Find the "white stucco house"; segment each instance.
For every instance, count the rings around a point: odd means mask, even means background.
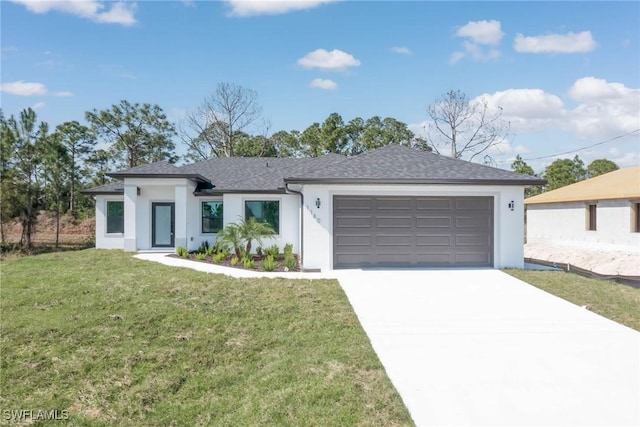
[[[215,158],[181,166],[164,163],[155,163],[109,174],[120,181],[85,191],[95,196],[96,206],[96,248],[121,248],[127,251],[172,250],[179,245],[195,250],[204,240],[214,243],[218,229],[241,218],[253,216],[272,225],[278,234],[268,244],[293,244],[305,270],[329,270],[339,268],[381,267],[454,266],[523,267],[524,187],[545,183],[537,178],[396,145],[388,146],[353,157],[330,154],[316,158]]]
[[[553,246],[565,246],[588,250],[622,251],[640,253],[640,165],[615,171],[589,179],[532,197],[525,200],[527,208],[527,243],[537,243]]]

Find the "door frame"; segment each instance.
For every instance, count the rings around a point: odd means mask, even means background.
[[[152,220],[151,218],[152,238],[152,247],[157,248],[166,248],[175,246],[175,202],[151,202],[151,212]],[[162,245],[156,244],[156,212],[155,208],[159,206],[167,206],[171,207],[171,240],[170,244],[166,245]]]

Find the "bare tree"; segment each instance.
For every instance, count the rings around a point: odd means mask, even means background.
[[[257,92],[232,83],[219,83],[215,91],[204,99],[200,107],[188,114],[180,127],[180,136],[188,148],[187,157],[192,160],[201,160],[213,157],[234,157],[238,139],[243,135],[249,134],[252,127],[256,127],[262,123],[262,108],[258,102]]]
[[[428,127],[427,132],[430,146],[439,154],[448,147],[450,156],[457,159],[465,157],[470,161],[506,139],[510,124],[501,119],[503,108],[499,107],[497,111],[492,111],[485,100],[468,100],[466,94],[460,91],[450,90],[439,98],[426,109],[432,121]],[[487,163],[487,153],[484,157],[484,163]]]

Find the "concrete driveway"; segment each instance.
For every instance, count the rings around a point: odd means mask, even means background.
[[[341,270],[336,274],[389,376],[402,397],[417,425],[583,426],[588,425],[613,426],[640,426],[640,333],[546,293],[497,270],[482,269],[476,270],[376,271]]]

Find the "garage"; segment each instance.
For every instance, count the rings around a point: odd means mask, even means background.
[[[493,267],[493,197],[430,197],[398,196],[333,196],[333,256],[334,268],[390,267]]]

